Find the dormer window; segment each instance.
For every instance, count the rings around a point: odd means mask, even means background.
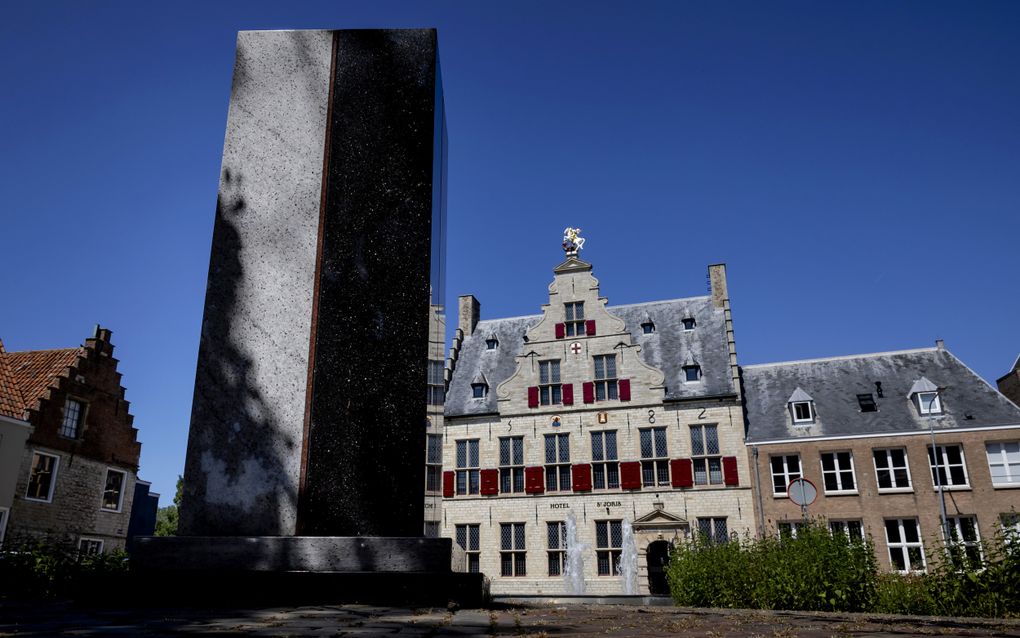
[[[486,346],[486,350],[495,350],[498,346],[498,339],[494,333],[490,333],[485,341]]]
[[[694,330],[696,326],[696,320],[692,317],[689,317],[682,319],[683,330],[686,331]]]
[[[695,383],[701,381],[701,370],[700,366],[695,364],[696,365],[687,365],[683,366],[684,379],[685,383]]]
[[[943,413],[943,409],[939,389],[936,385],[925,377],[922,377],[915,381],[910,391],[910,395],[916,406],[920,415],[938,415]]]
[[[641,324],[642,334],[651,334],[655,332],[655,327],[654,323],[649,320]]]
[[[582,336],[586,334],[584,316],[584,301],[578,302],[569,302],[564,304],[565,308],[565,336]]]
[[[803,425],[814,423],[816,415],[813,398],[798,386],[790,397],[788,403],[792,418],[794,424]]]
[[[877,412],[877,405],[871,392],[866,394],[858,394],[857,398],[861,412]]]
[[[472,380],[471,384],[472,392],[472,398],[478,399],[479,398],[484,398],[487,396],[489,385],[483,373],[479,372]]]

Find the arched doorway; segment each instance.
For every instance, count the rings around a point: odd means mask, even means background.
[[[669,589],[666,577],[666,569],[668,565],[669,557],[669,543],[664,540],[658,540],[649,544],[646,551],[649,586],[649,593],[652,595],[669,595]]]

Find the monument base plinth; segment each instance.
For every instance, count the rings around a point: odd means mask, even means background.
[[[163,601],[174,604],[209,606],[232,605],[297,605],[355,603],[442,606],[454,603],[463,607],[478,607],[485,601],[484,574],[454,571],[464,565],[463,551],[446,538],[388,537],[212,537],[186,536],[178,537],[141,537],[134,540],[129,574],[108,575],[129,580],[116,588],[132,593],[137,602]],[[100,582],[89,590],[108,591]]]

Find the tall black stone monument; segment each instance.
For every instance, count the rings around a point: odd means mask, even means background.
[[[238,37],[185,472],[179,537],[139,542],[134,563],[141,571],[269,572],[294,574],[413,573],[436,585],[436,575],[450,572],[451,541],[422,537],[427,367],[431,316],[444,294],[446,136],[436,31],[424,30],[244,31]]]

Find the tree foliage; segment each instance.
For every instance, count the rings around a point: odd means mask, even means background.
[[[183,486],[183,479],[179,474],[176,486],[176,492],[172,505],[164,507],[158,509],[154,534],[157,536],[173,536],[177,535],[179,516],[179,509],[181,502]]]

